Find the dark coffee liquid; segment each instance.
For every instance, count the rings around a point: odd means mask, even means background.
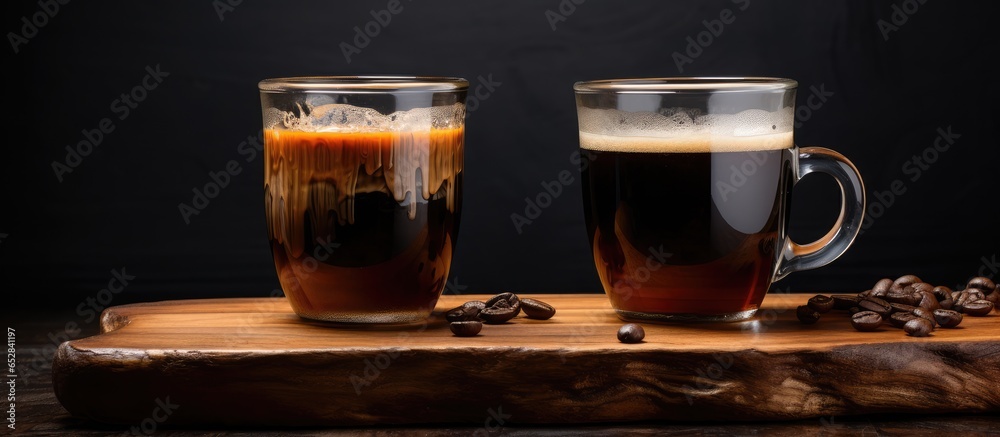
[[[582,150],[590,159],[583,171],[583,188],[588,231],[599,276],[615,308],[622,312],[680,315],[724,315],[755,309],[768,289],[784,236],[781,230],[788,214],[787,198],[792,184],[792,149],[721,152],[616,151],[617,150]]]
[[[433,308],[446,283],[459,224],[461,203],[463,129],[451,129],[426,132],[388,133],[315,133],[269,130],[265,132],[265,198],[269,236],[281,286],[298,314],[308,318],[359,323],[407,322],[427,316]]]

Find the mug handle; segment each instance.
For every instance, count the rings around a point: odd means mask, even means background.
[[[808,174],[815,172],[828,174],[836,180],[840,188],[842,198],[840,215],[833,227],[825,236],[809,244],[799,245],[787,236],[780,256],[775,281],[783,278],[793,272],[818,268],[830,263],[842,255],[852,243],[861,229],[866,201],[863,181],[856,167],[845,157],[836,151],[819,147],[806,147],[799,149],[798,170],[794,176],[796,183]]]

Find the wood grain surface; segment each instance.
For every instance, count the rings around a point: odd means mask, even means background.
[[[928,338],[913,338],[887,325],[875,333],[853,331],[845,313],[829,313],[815,325],[800,325],[793,310],[810,296],[771,294],[753,321],[727,324],[645,325],[646,342],[626,346],[614,336],[621,324],[603,295],[523,295],[542,299],[558,308],[555,318],[541,322],[520,317],[504,325],[486,325],[478,337],[460,338],[451,335],[439,312],[483,296],[443,296],[429,323],[389,329],[349,329],[305,321],[295,316],[284,299],[222,299],[176,301],[113,307],[102,314],[102,334],[61,344],[53,363],[53,385],[60,403],[74,415],[108,423],[131,424],[160,419],[174,424],[286,426],[458,423],[483,425],[582,423],[655,420],[694,421],[786,420],[875,413],[979,413],[1000,411],[1000,317],[966,318],[960,329],[940,329]],[[165,416],[163,405],[174,405]]]

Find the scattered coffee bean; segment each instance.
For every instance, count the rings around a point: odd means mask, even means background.
[[[488,324],[499,324],[504,323],[518,315],[521,309],[520,299],[515,294],[507,292],[499,294],[491,298],[485,303],[486,307],[480,311],[478,317],[484,322]]]
[[[976,289],[967,289],[969,292],[969,299],[973,301],[978,300],[984,300],[986,295],[980,290]]]
[[[903,312],[904,313],[911,313],[917,308],[916,306],[894,303],[891,304],[892,314]]]
[[[625,343],[637,343],[642,341],[645,335],[644,330],[639,324],[629,323],[624,325],[618,330],[617,337],[620,342]]]
[[[816,295],[808,300],[808,307],[821,314],[826,313],[833,309],[834,305],[834,301],[831,297],[823,295]]]
[[[939,302],[941,309],[945,309],[949,310],[953,309],[954,302],[950,297],[947,299]]]
[[[847,310],[857,305],[859,298],[854,295],[832,295],[831,297],[833,301],[833,308],[839,310]]]
[[[476,336],[481,330],[483,326],[483,322],[472,320],[474,321],[458,321],[450,323],[450,329],[455,336],[466,337]]]
[[[932,322],[924,318],[918,317],[905,323],[903,329],[908,335],[916,337],[922,337],[929,336],[933,329]]]
[[[481,310],[485,308],[485,303],[481,301],[469,301],[462,305],[451,310],[446,313],[446,320],[450,322],[469,321],[478,320],[478,316]]]
[[[945,286],[937,286],[932,289],[932,292],[939,302],[950,299],[952,291],[949,287]]]
[[[984,295],[995,291],[997,285],[989,278],[980,276],[971,279],[968,283],[966,287],[968,289],[976,289],[981,291]]]
[[[821,314],[810,306],[808,305],[797,306],[796,314],[799,321],[803,324],[813,324],[817,322],[820,318]]]
[[[877,291],[882,294],[884,294],[888,292],[890,288],[893,284],[893,280],[887,278],[883,278],[874,285],[871,290],[873,292]]]
[[[921,291],[914,294],[915,298],[919,301],[916,304],[917,306],[931,310],[938,309],[941,307],[939,302],[932,292],[928,291]]]
[[[916,275],[903,275],[895,280],[881,279],[870,289],[854,295],[817,295],[809,299],[806,305],[797,307],[796,316],[804,324],[816,323],[824,312],[830,309],[845,310],[851,315],[851,324],[859,331],[875,331],[882,321],[888,321],[894,326],[903,328],[909,335],[919,337],[928,336],[938,326],[949,328],[957,327],[964,318],[963,313],[972,316],[987,316],[1000,305],[1000,284],[987,277],[976,277],[969,281],[965,290],[954,291],[946,286],[936,286],[924,282]]]
[[[936,320],[934,316],[933,311],[921,307],[917,307],[912,313],[916,316],[927,320],[931,323],[933,328],[936,324]]]
[[[963,318],[962,314],[952,310],[938,309],[933,312],[936,321],[942,328],[953,328],[958,326],[962,322]]]
[[[857,330],[867,332],[876,330],[880,325],[882,321],[882,317],[879,313],[872,311],[862,311],[852,315],[851,322],[852,326]]]
[[[994,308],[994,304],[987,300],[981,299],[966,303],[963,308],[963,312],[971,316],[979,317],[988,315]]]
[[[899,328],[903,328],[906,322],[913,319],[918,317],[908,312],[896,312],[891,315],[889,320],[891,324],[895,327]]]
[[[873,311],[884,317],[888,317],[891,312],[891,305],[885,300],[875,297],[869,297],[862,300],[857,305],[864,310]]]
[[[544,302],[534,299],[524,298],[520,300],[521,306],[521,310],[525,313],[528,318],[543,320],[549,319],[555,315],[556,311],[552,306]]]
[[[909,285],[924,282],[920,278],[914,275],[903,275],[895,280],[893,284],[898,286],[904,288]]]
[[[906,292],[911,287],[908,287],[902,291],[891,291],[885,296],[885,300],[891,303],[898,303],[912,306],[918,302],[915,296],[912,292]]]

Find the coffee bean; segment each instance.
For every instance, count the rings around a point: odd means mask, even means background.
[[[481,310],[485,308],[485,303],[481,301],[469,301],[462,305],[451,310],[446,313],[446,320],[450,322],[478,320],[478,315]]]
[[[919,295],[917,306],[931,310],[938,309],[940,308],[940,304],[937,299],[932,292],[928,291],[921,291],[914,294],[915,297]]]
[[[833,309],[834,305],[834,301],[831,297],[823,295],[816,295],[809,299],[807,303],[810,308],[819,313],[823,314],[828,312]]]
[[[895,327],[899,328],[903,328],[906,322],[913,319],[918,318],[918,317],[908,312],[897,312],[892,314],[891,315],[889,321]]]
[[[881,279],[873,286],[871,291],[878,291],[881,293],[887,293],[893,284],[893,280],[886,278]]]
[[[836,294],[830,297],[833,301],[833,309],[838,310],[845,310],[858,305],[858,301],[860,300],[857,296],[853,296],[849,294]]]
[[[493,297],[486,302],[486,308],[480,311],[478,317],[487,324],[499,324],[504,323],[518,315],[521,309],[520,299],[514,294],[509,292],[499,294]]]
[[[949,287],[945,286],[937,286],[932,289],[932,292],[939,302],[950,299],[952,291]]]
[[[980,299],[966,303],[963,308],[963,312],[971,316],[977,316],[975,317],[985,316],[994,310],[994,304],[987,300]]]
[[[958,326],[963,321],[963,315],[955,311],[943,309],[938,309],[933,312],[936,321],[942,328],[953,328]]]
[[[965,303],[969,301],[970,297],[970,292],[967,290],[964,290],[953,293],[954,303],[952,309],[959,312],[963,312],[964,307]]]
[[[924,282],[920,278],[914,275],[903,275],[895,280],[893,284],[898,286],[904,288],[909,285],[917,283]]]
[[[494,306],[501,302],[507,302],[509,307],[514,307],[520,300],[516,294],[509,292],[506,292],[495,295],[485,302],[485,306],[488,307]]]
[[[981,290],[975,289],[967,289],[969,292],[969,300],[971,301],[980,300],[984,300],[986,297],[985,292],[984,294]]]
[[[891,310],[892,314],[901,312],[906,313],[911,313],[918,307],[904,304],[895,303],[891,303]]]
[[[992,302],[996,308],[996,304],[1000,304],[1000,291],[995,291],[991,293],[990,293],[985,296],[985,300]]]
[[[808,305],[803,305],[797,307],[796,315],[799,321],[803,324],[813,324],[817,322],[820,318],[821,314],[817,311],[812,308]]]
[[[968,283],[966,287],[968,289],[977,289],[985,294],[989,294],[995,290],[997,285],[989,278],[980,276],[971,279]]]
[[[528,318],[543,320],[549,319],[555,315],[556,311],[552,306],[544,302],[534,299],[525,298],[520,299],[521,305],[521,310],[525,313]]]
[[[885,300],[891,303],[898,303],[908,305],[915,305],[918,301],[915,296],[912,292],[906,292],[910,288],[908,287],[902,291],[891,291],[885,296]]]
[[[920,282],[908,285],[907,287],[912,287],[914,292],[932,292],[934,286],[928,283]]]
[[[629,323],[624,325],[618,330],[617,337],[620,342],[625,343],[637,343],[642,341],[645,335],[644,330],[639,324]]]
[[[450,323],[450,329],[454,335],[461,337],[467,337],[476,336],[481,330],[483,326],[483,323],[479,321],[458,321]]]
[[[916,337],[922,337],[929,336],[933,329],[932,321],[919,317],[917,317],[905,323],[903,329],[908,335]]]
[[[872,290],[870,289],[859,293],[855,296],[859,299],[871,296],[872,294]]]
[[[950,297],[947,299],[939,302],[941,309],[944,309],[949,310],[953,309],[954,302]]]
[[[897,289],[893,286],[888,290],[882,291],[884,290],[873,290],[865,297],[871,297],[882,298],[884,299],[889,293],[902,291],[901,289]]]
[[[852,326],[857,330],[866,332],[876,330],[880,325],[882,321],[881,315],[873,311],[862,311],[852,315],[851,322]]]
[[[922,307],[918,307],[912,312],[916,316],[928,320],[932,325],[933,328],[936,324],[936,320],[934,316],[933,311]]]
[[[864,310],[873,311],[877,313],[881,316],[887,317],[891,312],[891,305],[886,301],[882,299],[874,297],[869,297],[862,300],[857,305]]]
[[[852,315],[853,317],[853,315],[863,311],[865,311],[856,306],[848,309],[848,313]]]

